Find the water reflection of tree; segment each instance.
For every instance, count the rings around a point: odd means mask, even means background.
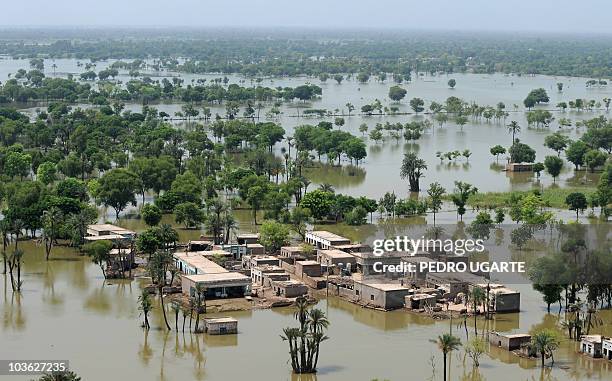
[[[320,166],[306,169],[305,174],[308,179],[314,183],[319,184],[327,183],[330,184],[336,188],[347,188],[359,186],[365,181],[366,173],[364,168],[352,165],[348,165],[340,167],[334,166],[327,164],[323,164]]]

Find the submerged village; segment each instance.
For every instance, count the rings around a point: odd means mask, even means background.
[[[424,35],[357,32],[354,37],[330,31],[238,32],[230,38],[224,31],[91,30],[81,36],[65,30],[44,31],[50,42],[16,29],[0,39],[0,337],[0,359],[66,359],[71,371],[15,376],[16,380],[60,381],[105,380],[120,368],[119,379],[177,380],[398,381],[402,379],[436,381],[602,381],[612,377],[612,117],[612,48],[609,39],[560,40],[550,37]],[[451,241],[451,247],[416,245],[412,238]],[[482,251],[466,249],[468,243],[482,243]]]
[[[145,287],[142,295],[161,293],[175,312],[175,329],[185,331],[186,315],[190,320],[188,329],[212,335],[238,335],[238,319],[222,316],[206,317],[208,312],[219,313],[232,311],[293,306],[297,303],[315,303],[318,298],[336,296],[362,307],[383,311],[404,310],[437,319],[450,319],[452,333],[452,319],[463,320],[467,332],[466,320],[480,316],[490,319],[493,314],[516,313],[521,312],[521,293],[504,285],[492,283],[486,273],[454,272],[428,272],[417,265],[426,262],[447,263],[470,262],[469,256],[459,256],[440,250],[421,251],[416,253],[394,252],[375,254],[370,246],[324,230],[305,231],[305,240],[269,253],[259,241],[261,235],[254,233],[237,233],[233,242],[215,245],[213,237],[203,237],[183,243],[173,243],[171,267],[172,278]],[[107,260],[107,277],[122,277],[128,272],[146,276],[145,258],[139,258],[130,243],[134,241],[136,232],[110,224],[88,225],[86,242],[106,241],[114,243]],[[525,333],[506,333],[492,331],[487,333],[488,344],[510,352],[521,357],[539,357],[541,349],[535,349],[532,335]],[[576,334],[580,353],[591,358],[612,360],[612,339],[603,335]],[[386,265],[408,268],[407,264],[413,264],[416,271],[405,273],[374,270]],[[541,360],[552,356],[552,349],[547,349]],[[182,327],[179,326],[178,310],[183,311]],[[191,320],[195,314],[197,320],[193,328]]]

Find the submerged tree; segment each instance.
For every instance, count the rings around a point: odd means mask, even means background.
[[[427,169],[427,165],[425,161],[419,158],[416,153],[410,152],[405,154],[400,171],[400,175],[402,179],[408,178],[409,184],[409,188],[411,192],[419,192],[420,190],[419,180],[423,175],[423,171]]]
[[[294,372],[299,374],[308,373],[316,373],[320,349],[320,343],[328,339],[324,332],[329,325],[329,321],[322,310],[314,308],[310,309],[306,298],[302,297],[298,297],[295,302],[297,309],[294,315],[301,327],[295,328],[288,327],[284,329],[281,338],[289,343],[292,367]]]
[[[141,294],[138,299],[139,306],[138,308],[141,312],[144,318],[143,327],[148,330],[150,327],[148,316],[153,307],[149,292],[145,289],[143,289]]]
[[[461,344],[460,339],[456,337],[451,334],[444,334],[440,336],[439,335],[437,340],[432,340],[432,342],[436,343],[443,354],[443,380],[446,381],[447,379],[447,355],[451,352],[458,349]]]

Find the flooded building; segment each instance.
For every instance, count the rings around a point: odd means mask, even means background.
[[[258,243],[260,237],[259,234],[253,233],[243,233],[238,235],[237,236],[237,243],[240,245],[245,245]]]
[[[286,261],[293,264],[296,260],[304,260],[308,259],[313,258],[313,254],[307,254],[302,246],[282,246],[280,252],[280,258],[291,259],[291,261]]]
[[[193,252],[200,251],[206,251],[211,250],[213,246],[213,242],[212,241],[204,240],[192,240],[188,242],[187,247],[187,251]]]
[[[352,252],[351,255],[355,257],[356,265],[356,270],[364,275],[379,275],[383,274],[394,278],[404,274],[387,271],[383,266],[398,266],[402,263],[402,258],[405,254],[397,252],[386,252],[381,255],[377,255],[372,252]]]
[[[610,338],[603,338],[602,341],[602,349],[603,357],[608,360],[612,360],[612,339]]]
[[[221,317],[217,318],[204,318],[204,328],[205,332],[211,335],[215,335],[236,334],[238,333],[237,327],[238,325],[238,320],[230,317]]]
[[[499,287],[490,289],[490,293],[491,311],[498,313],[503,313],[520,312],[521,301],[521,297],[520,292],[504,287]],[[484,285],[483,289],[486,290],[486,285]]]
[[[531,335],[527,334],[506,334],[495,332],[489,332],[489,341],[491,345],[511,351],[520,349],[523,344],[528,344],[531,340]]]
[[[226,272],[186,275],[181,275],[181,286],[183,294],[187,295],[192,297],[196,295],[196,286],[199,285],[205,290],[205,299],[235,298],[241,298],[250,293],[251,283],[251,278],[240,273],[226,271]]]
[[[312,277],[320,277],[322,274],[322,267],[320,263],[316,261],[307,260],[303,261],[295,261],[295,275],[302,277],[305,275]]]
[[[349,239],[327,231],[311,231],[305,233],[305,241],[313,246],[318,249],[329,249],[335,246],[340,245],[347,245],[351,243]]]
[[[253,284],[259,286],[270,287],[272,281],[276,281],[287,280],[290,278],[288,273],[282,268],[278,266],[274,265],[260,265],[262,266],[251,267],[251,279]]]
[[[419,310],[428,307],[435,307],[437,303],[437,295],[433,294],[421,293],[417,293],[405,296],[405,307],[409,309],[415,310]]]
[[[93,224],[87,226],[87,235],[85,238],[86,241],[90,241],[107,240],[111,241],[126,240],[130,240],[137,236],[135,232],[121,227],[110,224]]]
[[[303,283],[298,281],[292,280],[285,280],[281,281],[272,281],[272,288],[275,294],[275,295],[287,298],[295,298],[299,296],[306,295],[308,292],[308,287]]]
[[[602,335],[585,335],[581,337],[580,346],[580,351],[584,354],[593,358],[601,358],[602,356],[603,339]]]
[[[247,254],[250,255],[263,255],[265,254],[265,250],[264,246],[258,243],[248,243],[250,244],[246,244],[247,250]]]
[[[317,260],[321,265],[328,266],[335,266],[341,269],[345,270],[349,270],[353,273],[356,269],[356,257],[353,255],[337,249],[323,249],[317,251]]]
[[[410,294],[411,290],[409,288],[397,283],[387,283],[380,280],[372,280],[367,281],[355,279],[353,289],[358,301],[368,305],[386,310],[391,310],[404,307],[405,301],[405,297]]]

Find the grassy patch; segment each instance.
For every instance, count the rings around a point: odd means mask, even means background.
[[[524,196],[532,193],[534,191],[513,191],[511,192],[496,192],[478,193],[471,196],[468,200],[468,205],[476,207],[487,208],[487,207],[494,208],[511,206],[512,195]],[[594,187],[572,187],[568,188],[554,188],[544,189],[541,195],[542,199],[547,206],[554,208],[564,209],[568,207],[564,202],[568,194],[575,192],[581,192],[588,196],[588,194],[595,192],[596,188]]]

